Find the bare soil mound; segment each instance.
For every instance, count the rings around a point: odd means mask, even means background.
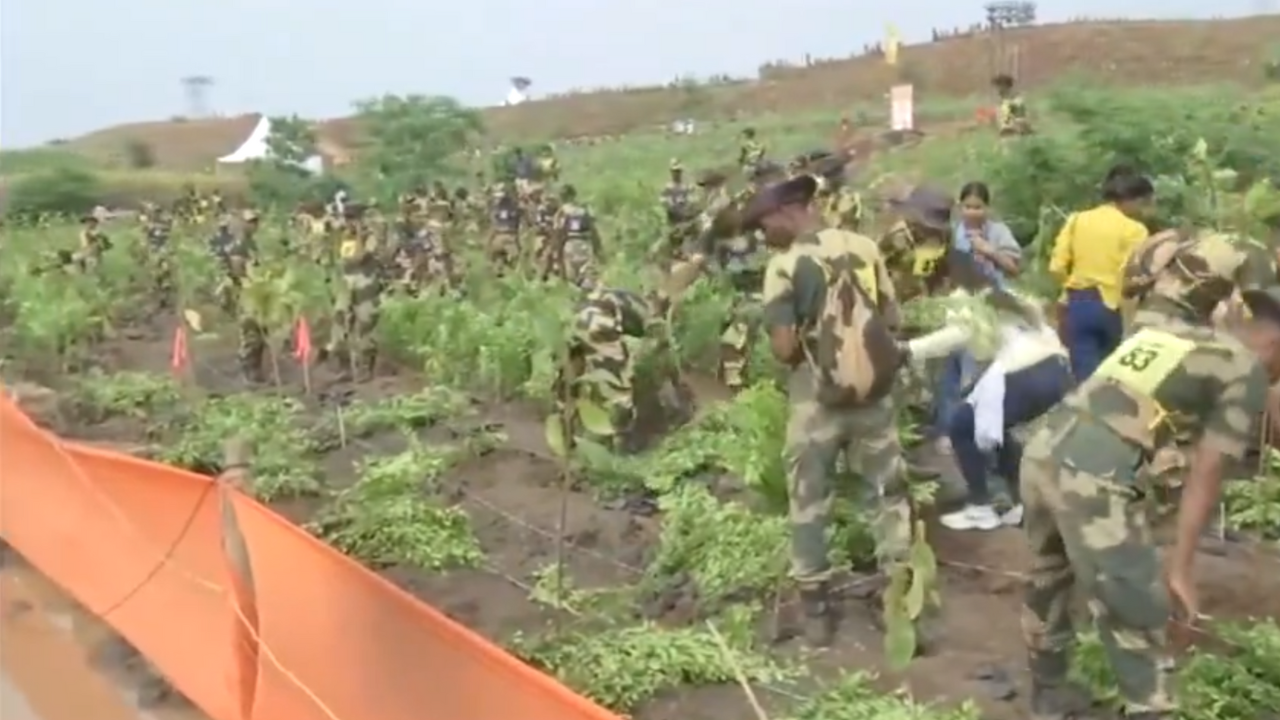
[[[1040,26],[1006,31],[1003,41],[1007,53],[1017,48],[1020,81],[1027,87],[1040,86],[1074,72],[1087,74],[1093,81],[1121,85],[1180,85],[1220,82],[1263,83],[1263,63],[1280,33],[1280,15],[1230,20],[1088,22]],[[993,63],[993,41],[988,35],[966,35],[905,48],[898,68],[887,66],[878,55],[819,61],[807,66],[765,66],[760,79],[709,87],[696,95],[697,116],[712,118],[748,116],[763,113],[847,107],[855,102],[880,101],[891,84],[908,80],[916,85],[917,97],[964,97],[988,92]],[[503,138],[576,138],[609,136],[662,125],[691,112],[691,93],[682,89],[654,87],[566,95],[513,107],[485,109],[487,125]],[[68,147],[99,159],[119,157],[129,141],[151,144],[159,166],[179,170],[207,169],[217,157],[233,150],[252,128],[256,115],[225,119],[139,123],[102,130],[72,141]],[[352,148],[359,131],[350,118],[322,122],[320,134],[333,147]]]

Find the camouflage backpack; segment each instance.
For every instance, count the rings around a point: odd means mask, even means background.
[[[874,403],[889,393],[904,359],[903,353],[878,306],[879,280],[874,260],[876,252],[874,241],[840,229],[828,229],[819,234],[820,244],[809,256],[821,266],[825,282],[825,296],[821,312],[810,332],[810,341],[804,344],[806,357],[813,370],[818,402],[825,406],[852,407]],[[859,246],[858,241],[865,241],[865,248]]]

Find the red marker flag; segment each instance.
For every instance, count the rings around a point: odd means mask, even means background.
[[[186,369],[189,363],[189,356],[188,339],[185,325],[180,324],[175,328],[171,348],[171,359],[170,357],[171,370],[176,374],[182,374]]]
[[[310,328],[304,316],[300,317],[295,325],[294,340],[294,356],[297,361],[304,364],[309,364],[313,353],[313,348]]]

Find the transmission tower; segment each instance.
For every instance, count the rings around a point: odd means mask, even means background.
[[[1019,47],[1007,48],[1006,31],[1011,28],[1025,27],[1034,24],[1037,18],[1037,3],[1018,0],[996,0],[983,6],[985,11],[989,38],[989,62],[991,74],[1006,73],[1018,77]]]
[[[207,93],[214,84],[214,78],[207,76],[197,75],[180,78],[186,100],[187,110],[187,116],[191,118],[201,118],[206,117],[210,114],[207,102]]]

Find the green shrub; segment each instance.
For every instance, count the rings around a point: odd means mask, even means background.
[[[100,178],[92,172],[70,167],[65,167],[32,174],[15,180],[9,190],[7,200],[7,214],[18,217],[52,214],[74,215],[88,212],[98,203],[102,193],[102,184]]]

